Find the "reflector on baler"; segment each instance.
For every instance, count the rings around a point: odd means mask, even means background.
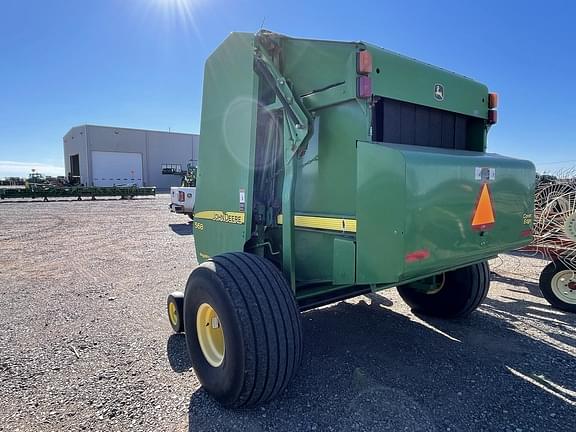
[[[368,74],[372,72],[372,57],[369,51],[364,50],[357,53],[357,72],[360,74]]]
[[[494,109],[492,109],[488,111],[488,124],[492,125],[497,123],[497,111]]]
[[[493,92],[490,92],[488,96],[488,107],[489,109],[493,109],[497,108],[498,102],[498,94]]]
[[[362,75],[358,77],[357,82],[357,96],[360,98],[368,98],[372,96],[372,85],[371,78],[367,76],[363,75]]]
[[[471,224],[474,229],[481,230],[483,231],[488,229],[494,224],[495,220],[494,212],[488,183],[483,183],[480,194],[477,202],[475,208]]]

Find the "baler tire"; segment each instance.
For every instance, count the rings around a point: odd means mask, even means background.
[[[297,371],[302,356],[302,334],[299,313],[293,293],[282,274],[270,261],[256,255],[240,252],[232,252],[216,256],[200,265],[191,273],[186,286],[184,302],[184,322],[187,345],[193,367],[199,380],[207,392],[223,406],[231,408],[249,407],[262,404],[274,398],[285,389]],[[215,346],[205,334],[214,331],[206,327],[215,320],[222,333],[222,348],[214,356],[210,347]],[[215,312],[207,322],[201,320],[208,307]]]
[[[490,284],[490,274],[488,262],[482,262],[444,273],[444,284],[440,290],[430,294],[414,289],[410,284],[402,285],[397,287],[398,292],[402,298],[411,308],[415,312],[421,313],[426,315],[449,319],[466,317],[478,307],[486,298]]]
[[[567,298],[563,299],[559,296],[563,293],[559,294],[560,288],[557,286],[560,282],[558,278],[565,274],[567,278],[571,279],[571,282],[576,282],[576,271],[571,270],[561,262],[556,260],[548,264],[541,272],[539,280],[539,287],[542,294],[547,301],[555,308],[569,312],[576,313],[576,294],[571,289],[571,293]],[[574,303],[569,303],[570,296],[574,296]]]
[[[174,292],[169,294],[167,300],[167,307],[168,317],[170,324],[172,328],[175,333],[181,333],[184,331],[183,318],[183,310],[184,294],[181,292]]]

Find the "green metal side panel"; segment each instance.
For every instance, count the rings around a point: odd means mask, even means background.
[[[249,238],[252,202],[253,165],[257,102],[257,90],[258,80],[253,71],[253,34],[232,33],[210,57],[206,63],[204,75],[204,86],[201,125],[201,144],[199,150],[199,162],[195,211],[195,242],[198,258],[201,262],[211,256],[228,251],[243,250],[244,243]],[[244,191],[245,203],[240,203],[240,192]],[[213,212],[234,212],[221,214]]]
[[[405,211],[406,205],[405,176],[405,164],[403,156],[398,152],[390,150],[378,144],[365,142],[357,142],[357,223],[357,283],[392,283],[398,280],[403,272]]]
[[[373,92],[376,95],[445,110],[482,118],[487,118],[488,108],[487,94],[488,90],[486,86],[473,80],[437,67],[388,51],[369,44],[365,44],[373,57],[373,70],[372,74]],[[436,84],[441,84],[444,89],[444,99],[440,101],[434,98],[434,88]]]
[[[355,281],[356,243],[351,239],[336,238],[334,240],[333,267],[333,283],[336,285],[352,285]]]
[[[300,282],[323,281],[331,281],[333,273],[332,269],[333,259],[333,253],[335,233],[326,232],[315,230],[296,229],[295,235],[296,279]]]
[[[316,115],[314,135],[305,154],[299,161],[295,195],[295,208],[298,213],[304,213],[327,215],[355,215],[356,173],[356,139],[367,139],[369,131],[365,114],[360,104],[354,100],[317,111]]]
[[[360,137],[367,137],[369,131],[362,105],[354,100],[316,111],[314,134],[310,141],[308,149],[303,157],[299,159],[295,195],[295,209],[297,214],[331,217],[355,218],[356,209],[356,140]],[[301,281],[320,280],[331,280],[333,275],[332,271],[334,238],[342,233],[302,229],[297,227],[295,247],[296,269],[296,278]]]
[[[282,44],[284,60],[283,71],[286,77],[290,79],[294,86],[295,93],[303,97],[304,103],[311,109],[318,105],[324,105],[322,95],[330,94],[331,103],[352,99],[356,97],[356,51],[364,45],[358,43],[309,40],[286,38]]]
[[[370,131],[367,102],[356,100],[356,54],[359,44],[338,42],[286,39],[283,43],[283,73],[294,85],[295,92],[303,96],[302,101],[314,114],[313,133],[304,155],[298,159],[294,198],[296,214],[326,217],[355,218],[356,174],[356,139],[368,139]],[[296,279],[301,282],[320,281],[334,281],[335,259],[344,260],[343,250],[337,247],[335,241],[342,233],[326,230],[316,230],[296,227],[295,240]],[[353,280],[354,262],[349,262],[344,274],[337,277],[341,280]]]
[[[404,146],[396,146],[405,159],[407,184],[406,229],[405,248],[407,254],[419,250],[429,250],[430,258],[406,264],[404,276],[406,278],[445,267],[482,259],[529,244],[532,239],[524,234],[531,227],[531,223],[527,225],[525,216],[533,213],[535,170],[531,162],[504,157],[496,154],[446,151],[425,151],[415,148],[399,148]],[[472,221],[483,182],[475,178],[476,167],[487,167],[495,170],[495,179],[488,182],[492,199],[495,221],[494,226],[483,233],[472,228]]]
[[[358,142],[357,240],[357,283],[391,283],[446,270],[461,265],[490,258],[498,253],[514,249],[530,243],[532,237],[526,236],[526,230],[531,228],[531,218],[526,218],[533,213],[533,192],[535,173],[533,163],[492,154],[427,148],[400,145]],[[495,225],[483,232],[473,229],[472,221],[483,181],[476,178],[476,168],[493,168],[496,177],[488,181],[495,217]],[[425,255],[414,260],[409,258],[415,253]]]

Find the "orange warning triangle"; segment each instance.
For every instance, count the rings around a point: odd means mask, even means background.
[[[478,229],[485,229],[492,225],[495,221],[495,219],[490,192],[489,188],[487,183],[484,183],[481,190],[476,206],[471,224],[473,228]]]

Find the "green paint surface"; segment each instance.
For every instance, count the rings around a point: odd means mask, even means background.
[[[317,41],[265,34],[264,40],[274,40],[274,53],[267,53],[274,63],[274,81],[282,87],[284,102],[273,95],[266,97],[266,110],[282,118],[281,157],[282,162],[273,173],[276,194],[268,208],[253,208],[257,133],[265,116],[256,116],[264,88],[262,75],[255,71],[255,34],[232,33],[207,61],[205,69],[196,212],[209,210],[240,212],[239,190],[244,189],[246,195],[244,224],[232,224],[208,220],[197,220],[203,226],[195,229],[197,253],[200,260],[223,252],[244,249],[266,256],[280,266],[293,263],[284,273],[295,276],[296,296],[305,284],[319,292],[343,285],[387,286],[463,266],[527,244],[532,239],[521,235],[532,226],[523,224],[533,208],[534,166],[529,162],[481,152],[461,151],[371,142],[372,105],[370,100],[356,98],[356,57],[359,50],[368,50],[373,56],[372,86],[374,95],[408,102],[475,117],[479,126],[472,132],[476,138],[469,148],[484,149],[489,126],[486,121],[488,92],[486,86],[451,72],[360,42]],[[482,235],[470,226],[481,183],[475,176],[476,167],[494,168],[497,175],[489,183],[497,222]],[[356,219],[356,233],[298,227],[278,226],[276,216],[283,211],[292,211],[297,215]],[[296,128],[282,103],[292,104],[297,102],[306,112],[310,132],[297,152],[289,138]],[[434,98],[435,84],[443,85],[444,97],[441,101]],[[424,253],[425,257],[418,260],[407,259],[413,252]],[[292,176],[295,187],[284,187]],[[273,143],[260,139],[261,145],[272,147]]]
[[[201,144],[199,150],[199,158],[195,212],[214,210],[238,212],[240,208],[240,188],[246,192],[246,215],[244,224],[236,224],[199,220],[203,225],[204,230],[195,229],[197,256],[201,262],[204,255],[212,256],[223,252],[243,250],[244,244],[250,236],[251,204],[253,149],[255,130],[257,80],[253,72],[253,35],[233,33],[224,42],[208,59],[205,66],[201,126]]]

